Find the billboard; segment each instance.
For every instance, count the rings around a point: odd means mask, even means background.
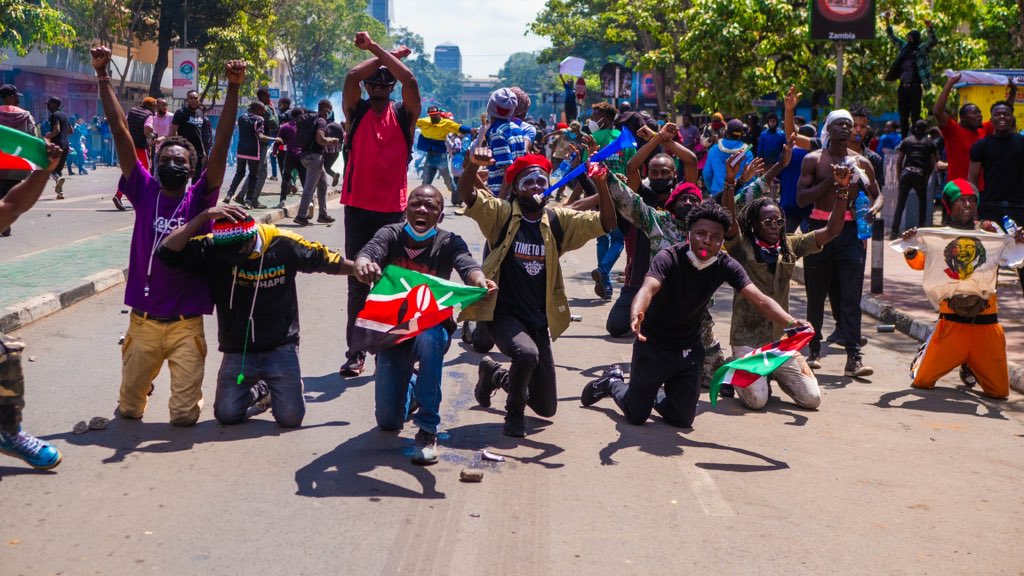
[[[608,63],[601,68],[599,72],[599,76],[602,88],[602,96],[609,98],[624,99],[630,99],[632,92],[632,82],[633,70],[616,63]],[[616,81],[618,81],[618,94],[616,94]]]
[[[173,49],[172,69],[173,95],[174,98],[185,98],[189,91],[199,89],[198,78],[198,49]]]
[[[874,0],[810,0],[811,7],[810,14],[810,40],[852,41],[857,40],[875,40],[875,24],[876,20]]]

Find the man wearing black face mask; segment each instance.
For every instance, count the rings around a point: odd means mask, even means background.
[[[481,406],[490,407],[492,394],[500,388],[507,392],[504,434],[515,437],[525,437],[525,408],[529,406],[542,417],[552,417],[558,407],[551,339],[560,336],[568,326],[570,314],[558,258],[563,253],[580,248],[590,240],[605,234],[616,226],[615,214],[607,189],[598,187],[600,213],[545,207],[548,198],[541,196],[547,187],[551,164],[543,155],[525,155],[518,158],[505,170],[503,185],[511,186],[509,201],[494,197],[487,188],[476,187],[478,169],[494,161],[489,149],[478,148],[458,185],[460,196],[467,206],[465,215],[475,220],[492,249],[483,265],[484,274],[499,285],[497,298],[478,302],[465,310],[459,320],[489,321],[487,329],[498,348],[513,360],[508,371],[487,356],[481,362],[475,397]]]
[[[216,203],[225,172],[227,153],[237,114],[238,90],[245,76],[246,62],[231,60],[226,65],[228,88],[223,113],[205,171],[201,171],[194,186],[188,187],[189,179],[198,168],[197,152],[190,142],[179,136],[168,136],[156,149],[156,179],[152,177],[135,156],[135,148],[123,113],[112,86],[109,68],[111,53],[108,47],[92,49],[92,64],[98,77],[101,102],[108,115],[112,136],[117,149],[122,176],[118,186],[135,208],[135,224],[131,244],[125,303],[131,310],[130,323],[122,350],[122,376],[117,415],[132,419],[141,418],[146,410],[154,379],[166,359],[169,365],[171,385],[170,420],[173,425],[191,426],[200,416],[206,349],[202,315],[211,313],[213,305],[206,282],[198,275],[168,267],[155,256],[160,242],[177,228]]]

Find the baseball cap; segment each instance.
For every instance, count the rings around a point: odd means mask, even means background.
[[[19,92],[16,86],[12,84],[5,84],[0,87],[0,98],[3,98],[16,95],[20,97],[24,95]]]

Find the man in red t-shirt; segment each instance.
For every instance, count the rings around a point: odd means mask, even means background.
[[[948,180],[967,179],[970,162],[970,150],[974,143],[993,132],[991,121],[982,121],[982,110],[976,105],[968,102],[959,108],[959,122],[950,118],[946,110],[947,101],[953,86],[962,79],[959,73],[948,78],[934,106],[933,111],[944,139],[948,165]],[[1014,102],[1017,88],[1010,79],[1008,101]],[[979,175],[978,188],[983,189],[983,181]]]
[[[353,259],[382,226],[402,221],[406,207],[407,171],[414,121],[420,116],[421,100],[417,81],[411,70],[400,60],[410,53],[409,48],[401,47],[393,52],[385,51],[364,32],[358,32],[354,46],[371,53],[373,57],[353,67],[346,77],[343,92],[343,109],[347,124],[348,140],[345,145],[345,175],[341,201],[344,206],[345,256]],[[351,351],[351,340],[356,316],[363,307],[370,287],[351,277],[348,286],[347,312],[348,316],[346,339],[349,345],[345,361],[338,372],[344,377],[357,376],[363,372],[365,353]],[[402,103],[394,104],[390,97],[397,81],[402,84]],[[361,99],[362,87],[367,91],[368,99]]]

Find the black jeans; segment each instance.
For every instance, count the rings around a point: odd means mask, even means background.
[[[344,212],[345,236],[345,257],[354,260],[359,252],[373,237],[376,232],[385,225],[401,222],[404,218],[404,212],[386,213],[372,211],[345,205]],[[349,349],[346,353],[346,357],[351,358],[354,354],[351,350],[351,341],[357,316],[364,306],[370,287],[350,275],[348,279],[347,322],[346,341]]]
[[[286,202],[292,183],[292,176],[293,170],[298,172],[300,186],[304,186],[306,173],[305,167],[302,163],[300,158],[285,155],[281,164],[281,180],[280,202]]]
[[[916,192],[918,203],[918,218],[917,227],[925,227],[927,214],[926,215],[927,185],[928,179],[923,170],[919,172],[905,167],[899,178],[899,187],[897,204],[895,210],[891,229],[894,235],[900,231],[902,223],[904,210],[911,190]]]
[[[236,195],[236,191],[245,178],[245,184],[237,198],[246,204],[253,203],[259,198],[252,198],[254,192],[260,163],[259,160],[245,159],[239,158],[235,173],[226,196],[229,199]]]
[[[485,323],[486,328],[500,351],[511,358],[511,365],[509,369],[502,368],[495,372],[494,382],[507,392],[506,409],[507,415],[520,416],[524,414],[526,405],[541,417],[551,417],[556,413],[557,403],[556,377],[550,339],[547,328],[532,330],[525,327],[517,318],[510,316],[495,316],[492,321]]]
[[[838,284],[840,291],[837,312],[836,328],[841,341],[845,342],[848,356],[860,355],[861,323],[861,300],[863,289],[866,250],[863,241],[857,237],[856,222],[845,222],[840,235],[827,244],[819,253],[806,256],[804,260],[807,307],[807,318],[816,331],[810,345],[811,354],[820,354],[825,300],[833,286]],[[827,222],[811,219],[809,229],[814,230],[826,227]]]
[[[623,337],[629,335],[631,331],[630,320],[630,313],[632,301],[639,290],[639,288],[624,286],[609,312],[606,322],[606,330],[612,337]]]
[[[626,385],[621,379],[613,378],[610,383],[610,393],[630,424],[643,425],[654,409],[670,424],[682,428],[692,427],[700,394],[700,376],[705,354],[700,338],[696,337],[687,342],[681,342],[682,346],[661,348],[650,342],[634,341],[630,372],[630,384]]]
[[[340,155],[340,153],[333,153],[329,154],[324,154],[324,169],[327,174],[333,178],[337,176],[340,177],[338,173],[334,172],[333,168],[332,168],[335,163]]]
[[[898,112],[900,120],[900,126],[902,138],[907,138],[911,123],[919,119],[921,114],[922,88],[920,84],[905,85],[901,84],[898,88]]]

